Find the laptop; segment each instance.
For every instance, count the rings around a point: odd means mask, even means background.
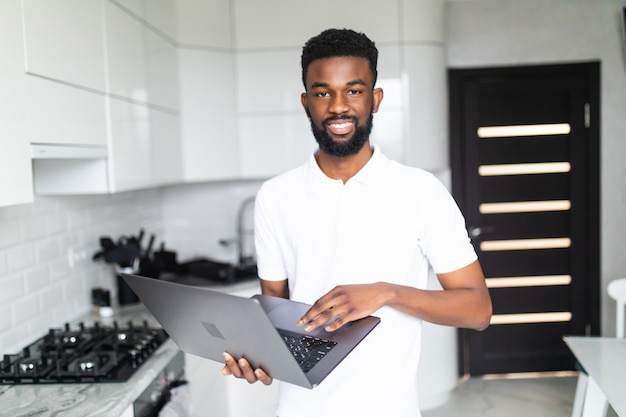
[[[308,333],[296,325],[297,320],[309,309],[309,305],[281,298],[259,295],[248,298],[228,294],[200,286],[191,286],[168,281],[122,273],[123,278],[182,351],[223,363],[223,352],[227,352],[236,358],[245,357],[254,368],[260,367],[275,379],[311,389],[319,384],[380,322],[380,318],[371,316],[347,324],[333,332],[326,332],[322,327]]]

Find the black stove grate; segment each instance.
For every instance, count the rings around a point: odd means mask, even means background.
[[[142,364],[147,360],[168,337],[163,329],[149,327],[146,321],[137,327],[130,321],[124,326],[120,327],[116,321],[110,326],[104,326],[97,322],[87,328],[82,322],[73,330],[68,323],[61,329],[50,329],[48,334],[25,347],[17,354],[5,354],[0,365],[0,384],[6,385],[21,384],[83,383],[106,382],[126,382]]]

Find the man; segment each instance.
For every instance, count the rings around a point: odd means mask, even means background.
[[[381,324],[315,389],[310,390],[282,383],[277,414],[281,417],[328,416],[378,416],[411,417],[420,416],[417,401],[417,370],[420,348],[422,320],[444,325],[482,330],[487,327],[491,316],[491,302],[482,271],[465,229],[464,220],[448,191],[429,173],[388,160],[378,147],[369,144],[372,120],[383,98],[383,90],[375,87],[378,49],[365,35],[349,30],[330,29],[309,40],[302,51],[302,76],[305,91],[300,98],[320,148],[306,164],[266,182],[256,196],[255,227],[259,274],[262,293],[314,304],[298,322],[307,332],[335,319],[325,330],[332,331],[351,321],[373,314],[381,318]],[[224,374],[270,385],[272,378],[261,369],[252,369],[247,361],[225,354]],[[443,291],[425,291],[429,264],[437,274]]]

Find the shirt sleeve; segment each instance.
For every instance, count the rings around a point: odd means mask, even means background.
[[[435,273],[446,273],[460,269],[474,262],[477,258],[475,250],[468,235],[464,218],[457,204],[449,192],[434,176],[430,187],[430,194],[428,207],[426,211],[427,221],[420,240],[420,245],[428,259]]]
[[[257,259],[257,264],[258,274],[261,279],[271,281],[279,281],[287,279],[287,275],[282,256],[277,229],[278,225],[274,220],[278,214],[274,206],[275,203],[271,197],[271,192],[264,184],[258,192],[255,201],[254,221],[255,243],[255,248]]]

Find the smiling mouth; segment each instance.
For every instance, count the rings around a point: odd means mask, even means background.
[[[343,118],[341,119],[329,120],[325,123],[326,127],[331,134],[341,136],[346,135],[352,132],[355,125],[355,119],[349,119]]]

